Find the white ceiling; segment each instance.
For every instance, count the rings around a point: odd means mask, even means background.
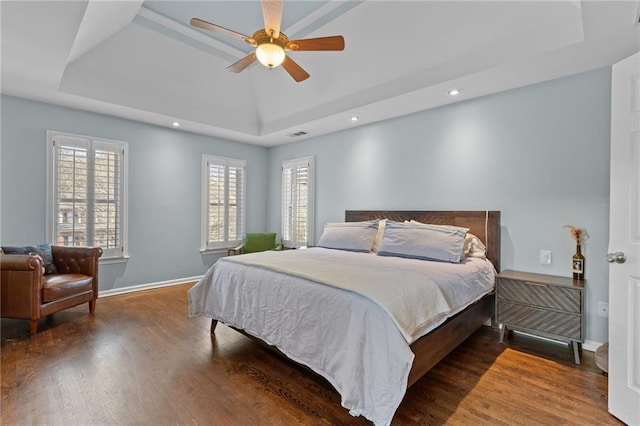
[[[321,1],[285,0],[282,30],[291,39],[344,35],[346,48],[341,52],[290,52],[291,57],[312,76],[298,84],[282,69],[268,69],[256,63],[238,75],[224,70],[227,66],[251,52],[251,47],[243,42],[191,27],[188,22],[193,16],[248,35],[263,27],[260,1],[127,1],[81,0],[75,1],[1,1],[1,91],[5,94],[113,115],[169,127],[177,120],[181,123],[180,129],[263,146],[287,143],[450,103],[606,66],[640,50],[640,1],[591,1],[567,0],[545,1]],[[463,88],[463,94],[453,99],[446,93],[452,88]],[[289,135],[302,130],[308,134],[295,138]],[[360,118],[356,123],[349,120],[354,114]]]

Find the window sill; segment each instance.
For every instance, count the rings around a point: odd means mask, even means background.
[[[127,256],[116,257],[100,258],[99,260],[99,264],[101,265],[116,264],[123,263],[127,263],[129,259],[129,258],[128,254]]]
[[[229,247],[231,248],[223,248],[205,249],[201,249],[200,252],[203,255],[222,254],[227,254],[228,250],[234,247]]]

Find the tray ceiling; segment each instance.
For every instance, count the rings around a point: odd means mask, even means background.
[[[263,146],[282,144],[451,103],[609,65],[640,50],[639,1],[468,1],[285,1],[282,29],[291,39],[343,35],[346,46],[343,52],[290,52],[291,57],[312,75],[302,83],[295,83],[283,69],[267,69],[256,63],[238,75],[224,69],[252,51],[250,45],[189,26],[189,19],[197,17],[249,35],[263,26],[260,1],[103,1],[86,1],[0,2],[2,25],[2,93],[123,117],[164,126],[180,121],[181,129]],[[462,94],[453,99],[447,92],[453,88],[463,88]],[[302,130],[307,135],[291,137]]]

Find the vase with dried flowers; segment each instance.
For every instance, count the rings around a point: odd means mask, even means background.
[[[581,248],[585,240],[589,238],[589,235],[586,229],[578,228],[571,225],[566,225],[563,227],[571,229],[570,230],[571,237],[575,240],[576,244],[576,252],[572,258],[572,265],[573,279],[581,281],[585,279],[585,258],[582,253]]]

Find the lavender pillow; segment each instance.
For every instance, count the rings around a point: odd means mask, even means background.
[[[450,226],[423,224],[415,222],[407,223],[393,222],[389,221],[386,225],[381,247],[377,255],[386,256],[394,256],[428,260],[433,260],[454,263],[460,263],[464,256],[464,243],[468,228]]]

